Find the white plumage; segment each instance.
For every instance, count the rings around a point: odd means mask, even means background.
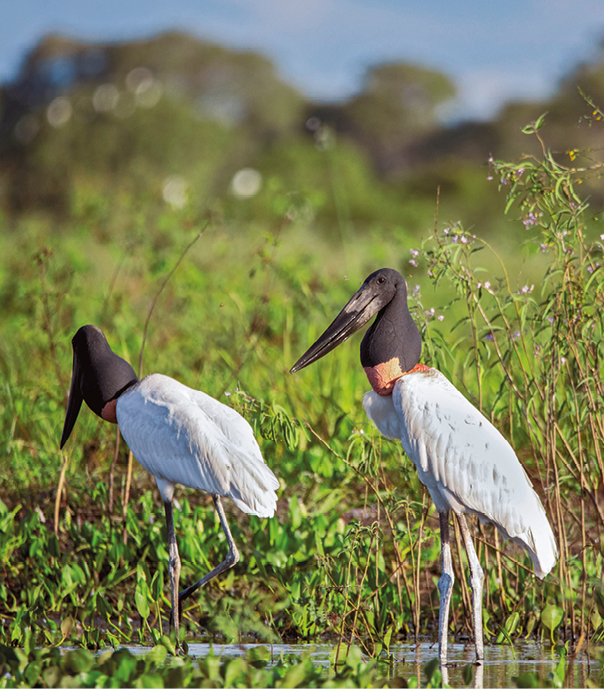
[[[97,326],[87,325],[80,328],[72,338],[73,354],[72,380],[61,441],[61,449],[71,434],[83,401],[99,416],[107,421],[119,424],[122,433],[133,454],[144,468],[155,477],[164,502],[169,550],[169,573],[171,584],[172,621],[178,641],[182,602],[216,576],[238,562],[239,554],[230,530],[221,500],[222,496],[229,496],[242,511],[262,517],[271,517],[275,513],[279,483],[264,461],[250,425],[238,413],[202,392],[190,388],[166,376],[154,374],[139,381],[131,365],[112,351],[102,331]],[[230,550],[225,560],[194,584],[179,593],[180,561],[174,526],[172,502],[175,484],[203,490],[211,495]]]
[[[300,370],[327,354],[376,316],[363,338],[360,349],[361,361],[373,390],[364,396],[364,406],[369,417],[386,437],[399,439],[406,453],[416,466],[419,478],[428,489],[439,513],[441,540],[442,573],[438,585],[440,596],[439,623],[439,655],[442,667],[446,666],[449,611],[454,581],[449,525],[450,510],[455,512],[468,557],[472,595],[472,608],[476,659],[480,663],[484,656],[482,621],[482,593],[484,576],[464,514],[476,514],[480,520],[492,522],[506,538],[510,538],[526,550],[532,559],[536,575],[542,578],[552,569],[557,557],[556,542],[542,505],[511,446],[483,415],[471,405],[441,373],[420,363],[422,345],[421,336],[408,307],[406,282],[398,271],[384,267],[369,275],[326,330],[292,367],[292,373]]]
[[[158,479],[158,485],[164,499],[170,499],[174,484],[179,484],[222,496],[230,497],[243,512],[261,517],[271,517],[275,513],[277,498],[275,491],[279,486],[279,482],[263,460],[259,447],[249,423],[235,411],[206,394],[188,387],[169,377],[159,374],[151,374],[122,394],[117,401],[116,414],[121,431],[134,456],[144,468]]]
[[[542,504],[513,449],[495,427],[435,368],[424,372],[410,373],[398,379],[391,396],[383,397],[372,391],[366,393],[363,402],[367,414],[384,436],[400,440],[407,455],[417,468],[419,478],[428,489],[438,512],[451,510],[458,514],[468,513],[477,515],[481,522],[493,522],[504,537],[512,540],[528,552],[533,562],[536,576],[543,578],[551,569],[557,560],[557,546]]]

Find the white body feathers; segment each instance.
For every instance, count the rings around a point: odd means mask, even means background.
[[[511,446],[493,425],[436,369],[408,374],[397,380],[392,396],[382,397],[372,390],[364,395],[363,403],[367,414],[384,436],[399,439],[406,453],[416,466],[420,480],[427,487],[438,510],[477,515],[482,523],[489,521],[495,524],[504,537],[511,539],[529,552],[537,576],[543,578],[555,564],[557,557],[556,542],[541,502]]]
[[[230,497],[243,512],[261,517],[271,517],[275,513],[277,498],[275,491],[279,486],[279,482],[264,461],[250,425],[237,412],[204,393],[190,388],[169,377],[159,374],[152,374],[140,381],[118,398],[116,409],[117,420],[124,438],[136,459],[150,473],[155,476],[163,499],[171,501],[175,483],[202,490],[212,494]]]

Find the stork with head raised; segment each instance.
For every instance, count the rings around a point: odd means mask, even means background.
[[[476,515],[480,521],[493,523],[504,537],[521,546],[530,555],[536,576],[543,578],[553,567],[557,558],[556,541],[542,504],[516,454],[505,438],[438,370],[420,364],[421,336],[408,308],[406,281],[396,270],[384,268],[370,274],[332,323],[291,369],[292,374],[318,360],[347,339],[376,316],[361,343],[361,361],[372,388],[362,399],[366,413],[385,437],[400,440],[404,450],[415,466],[420,480],[426,486],[439,513],[441,538],[442,573],[438,586],[440,594],[439,629],[439,654],[441,663],[446,664],[448,616],[454,579],[449,532],[449,512],[456,514],[468,557],[472,595],[476,659],[480,662],[484,656],[482,613],[483,574],[464,514]]]

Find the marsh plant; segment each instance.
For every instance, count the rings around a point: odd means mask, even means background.
[[[119,355],[135,363],[147,334],[144,373],[159,370],[230,404],[251,421],[266,459],[282,484],[277,517],[269,520],[236,516],[229,520],[243,556],[238,565],[186,603],[182,631],[186,639],[284,641],[333,640],[335,668],[356,648],[386,662],[394,640],[435,638],[438,614],[435,584],[439,576],[438,516],[399,444],[384,440],[367,422],[359,401],[367,386],[355,346],[341,349],[324,365],[292,379],[286,371],[353,289],[334,269],[343,251],[312,236],[312,214],[296,214],[281,194],[273,224],[261,237],[198,207],[173,208],[151,201],[143,207],[128,195],[109,201],[91,186],[84,186],[60,235],[50,219],[24,218],[9,230],[15,245],[3,244],[0,420],[5,460],[0,469],[0,607],[3,650],[2,662],[21,682],[58,681],[72,661],[88,673],[125,665],[148,671],[128,657],[78,655],[64,661],[35,647],[64,642],[95,650],[128,642],[169,643],[168,559],[162,507],[152,479],[128,460],[127,449],[91,414],[83,414],[68,457],[57,451],[70,367],[70,338],[82,322],[98,322]],[[543,502],[558,539],[560,562],[542,584],[533,575],[529,559],[486,526],[476,525],[478,552],[485,571],[485,631],[489,642],[512,643],[522,635],[577,649],[602,641],[604,609],[602,570],[604,447],[603,329],[604,321],[604,225],[582,190],[598,193],[602,164],[575,150],[555,155],[546,148],[542,117],[524,130],[542,144],[542,156],[509,163],[490,159],[486,173],[505,195],[508,222],[522,223],[525,242],[513,252],[480,239],[480,231],[438,219],[421,244],[400,229],[381,238],[358,235],[346,248],[347,271],[363,276],[396,255],[395,267],[415,276],[408,285],[424,343],[423,362],[441,369],[512,443]],[[223,557],[227,543],[206,495],[182,489],[178,494],[178,533],[183,581],[197,580]],[[456,575],[451,626],[458,638],[467,639],[471,631],[470,599],[459,533],[455,524]],[[205,678],[226,683],[226,673],[253,673],[250,659],[231,671],[210,660]],[[286,681],[293,669],[283,664],[258,682]],[[316,680],[306,665],[294,671],[310,686]],[[179,258],[203,228],[204,235],[181,263]],[[518,271],[519,254],[531,269]]]

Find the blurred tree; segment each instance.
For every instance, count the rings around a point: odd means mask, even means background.
[[[439,127],[438,109],[455,95],[455,88],[451,80],[440,72],[405,63],[390,63],[373,67],[367,72],[361,92],[343,105],[315,109],[315,116],[333,124],[338,130],[353,138],[366,148],[377,167],[379,172],[383,174],[399,171],[407,166],[407,156],[406,147],[412,142]]]

